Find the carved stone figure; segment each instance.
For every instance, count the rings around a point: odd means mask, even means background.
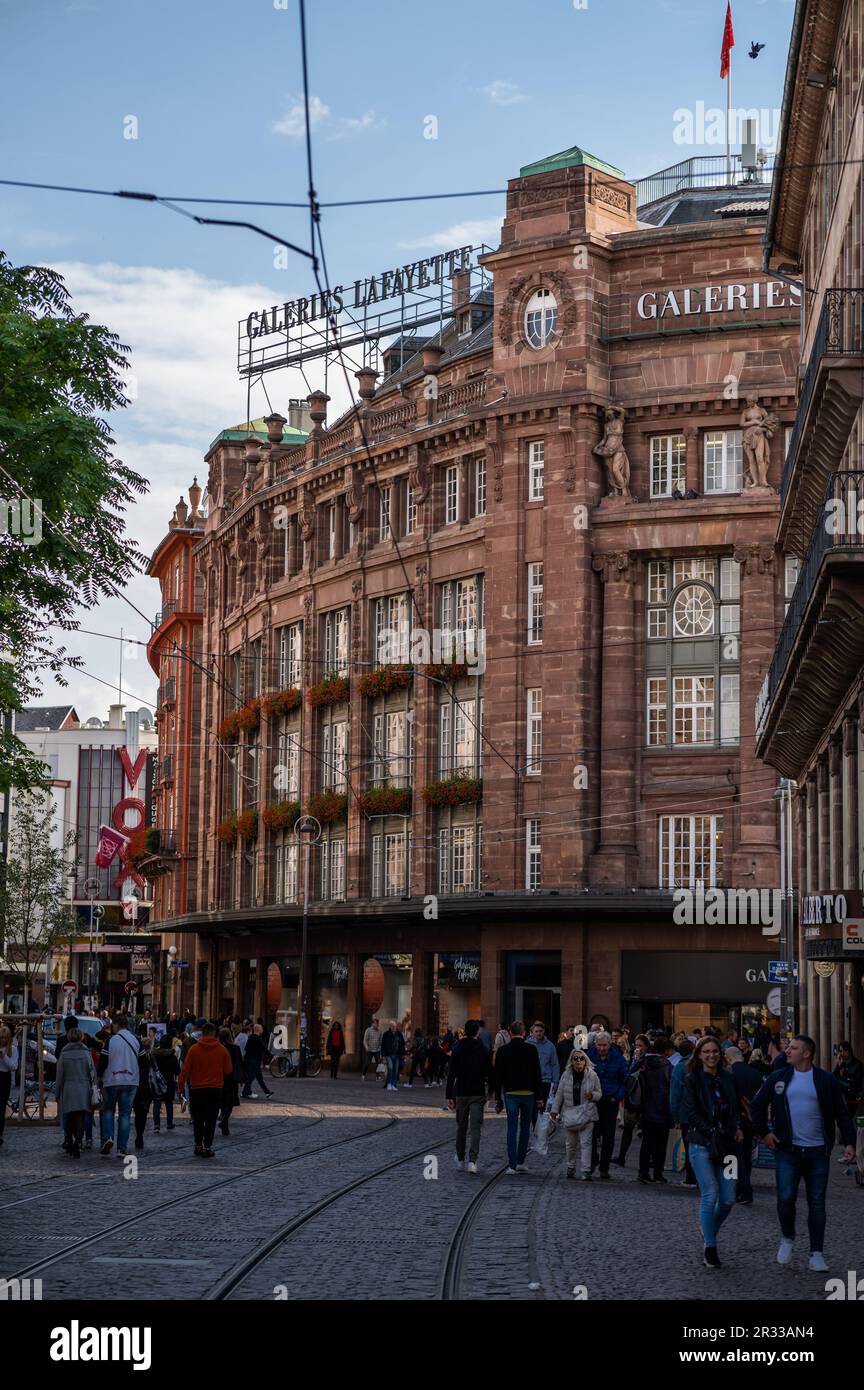
[[[746,407],[741,416],[742,440],[743,450],[749,476],[745,484],[746,488],[769,487],[767,477],[770,464],[770,442],[779,425],[778,418],[759,405],[758,397],[754,395],[747,398]]]
[[[624,410],[614,405],[604,409],[604,419],[605,429],[604,436],[600,443],[594,447],[592,452],[603,459],[606,470],[610,496],[633,500],[629,487],[630,477],[630,463],[623,444],[624,420]]]

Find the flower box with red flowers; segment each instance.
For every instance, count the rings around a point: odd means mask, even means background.
[[[300,802],[295,800],[289,800],[270,804],[263,810],[262,817],[265,826],[272,831],[292,830],[300,814]]]
[[[462,679],[467,676],[469,669],[467,663],[451,662],[443,662],[425,666],[425,674],[432,679],[450,682]]]
[[[256,839],[258,834],[258,812],[254,810],[248,810],[236,816],[237,834],[240,839],[247,841]]]
[[[334,791],[325,791],[311,798],[308,807],[308,813],[323,825],[328,825],[345,818],[347,812],[348,798],[347,793],[338,793]]]
[[[252,731],[258,728],[260,723],[261,700],[256,698],[237,712],[236,716],[239,729],[243,731]]]
[[[346,702],[349,697],[350,683],[348,677],[338,676],[327,676],[307,690],[307,701],[314,708]]]
[[[396,787],[390,785],[370,788],[359,796],[360,807],[367,816],[406,815],[411,811],[413,794],[411,787]]]
[[[271,717],[284,717],[302,704],[302,695],[299,689],[292,687],[273,694],[264,699],[262,707],[265,714]]]
[[[238,835],[238,817],[235,815],[230,815],[222,820],[219,825],[217,831],[217,835],[220,841],[225,844],[232,844],[236,842]]]
[[[455,776],[430,783],[423,791],[423,798],[427,805],[434,807],[453,807],[466,804],[476,804],[482,800],[482,779],[465,776]]]
[[[224,717],[219,726],[219,737],[223,740],[227,740],[236,739],[239,734],[239,728],[238,711],[233,711]]]
[[[370,699],[388,695],[394,691],[407,688],[413,680],[414,672],[412,667],[405,665],[387,665],[362,676],[360,683],[361,694]]]

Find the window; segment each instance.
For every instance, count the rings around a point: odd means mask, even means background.
[[[722,885],[722,846],[723,816],[694,815],[682,816],[671,815],[659,817],[659,885],[661,889],[687,888],[697,891]]]
[[[458,521],[459,470],[457,465],[451,465],[446,468],[445,475],[445,491],[444,524],[450,524]]]
[[[373,783],[390,783],[397,786],[409,785],[411,756],[410,747],[411,725],[407,711],[400,710],[375,715],[373,730],[374,752]]]
[[[300,796],[300,777],[301,773],[300,758],[301,749],[299,732],[289,732],[283,727],[280,731],[277,742],[277,763],[274,769],[274,788],[280,800],[298,800]]]
[[[384,835],[378,834],[372,836],[371,877],[371,897],[400,897],[410,892],[410,864],[412,841],[410,833],[398,832]]]
[[[410,642],[411,636],[409,594],[389,595],[374,601],[373,612],[374,649],[372,655],[374,661],[379,665],[404,663],[410,659]]]
[[[345,839],[335,839],[333,840],[322,840],[320,848],[321,898],[339,901],[345,898]]]
[[[526,867],[525,882],[526,890],[530,892],[538,891],[541,884],[541,823],[539,819],[529,819],[526,823]]]
[[[324,658],[324,668],[322,675],[328,676],[335,675],[346,676],[349,672],[349,609],[343,608],[326,613],[323,620],[324,630],[323,652]]]
[[[474,467],[475,515],[479,516],[486,514],[486,460],[485,455],[476,457]]]
[[[470,337],[472,330],[472,326],[471,322],[472,318],[471,309],[460,312],[458,319],[458,335],[460,339]]]
[[[379,489],[379,541],[387,541],[390,537],[391,485],[385,485]]]
[[[332,560],[336,558],[337,554],[337,504],[334,502],[329,505],[327,509],[327,558]]]
[[[789,555],[784,557],[784,613],[788,612],[789,605],[794,593],[800,570],[800,559],[796,556]]]
[[[731,557],[693,557],[682,559],[649,561],[647,579],[646,740],[649,747],[734,743],[738,738],[740,595],[740,567]]]
[[[410,483],[406,481],[405,502],[405,530],[406,534],[412,534],[416,528],[417,522],[417,506],[416,495],[414,490]]]
[[[437,639],[440,650],[435,656],[435,660],[476,661],[483,649],[485,638],[483,627],[483,588],[481,576],[471,576],[460,580],[448,581],[438,586],[437,612],[439,627]]]
[[[347,784],[347,767],[348,725],[347,720],[324,724],[322,730],[322,747],[321,784],[322,790],[344,791]]]
[[[542,739],[542,689],[535,688],[527,690],[527,711],[526,716],[527,722],[526,745],[526,775],[536,775],[541,773]]]
[[[705,476],[704,493],[737,492],[742,490],[742,432],[739,430],[707,432],[704,438],[704,470]]]
[[[302,680],[302,623],[298,622],[287,625],[279,630],[279,665],[278,678],[279,688],[283,690],[293,687],[299,687]]]
[[[276,902],[296,902],[298,897],[298,871],[299,845],[291,840],[286,839],[275,846],[275,875],[274,894]]]
[[[544,496],[544,462],[545,444],[543,440],[529,442],[528,447],[528,501],[542,501]]]
[[[438,762],[439,776],[444,777],[459,773],[471,776],[480,776],[482,756],[482,736],[483,698],[468,700],[443,700],[439,709],[439,741]]]
[[[650,497],[670,496],[674,490],[684,491],[686,483],[685,461],[686,457],[686,441],[684,435],[653,436],[650,441]]]
[[[528,644],[533,645],[543,643],[543,562],[528,564],[528,611],[527,638]]]
[[[536,290],[529,298],[525,311],[525,336],[530,348],[539,349],[547,345],[557,328],[557,303],[551,291],[545,288]]]
[[[440,829],[439,834],[439,894],[462,894],[479,890],[482,840],[482,828],[479,824]]]

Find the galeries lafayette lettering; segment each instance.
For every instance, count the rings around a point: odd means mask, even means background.
[[[671,317],[692,317],[706,314],[799,308],[801,303],[801,288],[784,281],[770,280],[754,282],[648,291],[640,295],[635,303],[638,317],[646,321]]]

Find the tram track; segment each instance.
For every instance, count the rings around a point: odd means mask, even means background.
[[[331,1141],[300,1153],[291,1154],[244,1172],[238,1173],[140,1210],[70,1243],[62,1249],[44,1257],[17,1271],[7,1278],[24,1279],[40,1274],[101,1241],[106,1240],[148,1218],[156,1218],[196,1198],[209,1196],[230,1186],[314,1156],[320,1153],[328,1153],[337,1148],[371,1138],[388,1130],[401,1121],[398,1115],[390,1114],[384,1123],[362,1133]],[[320,1118],[303,1129],[310,1129],[330,1118],[322,1112]]]

